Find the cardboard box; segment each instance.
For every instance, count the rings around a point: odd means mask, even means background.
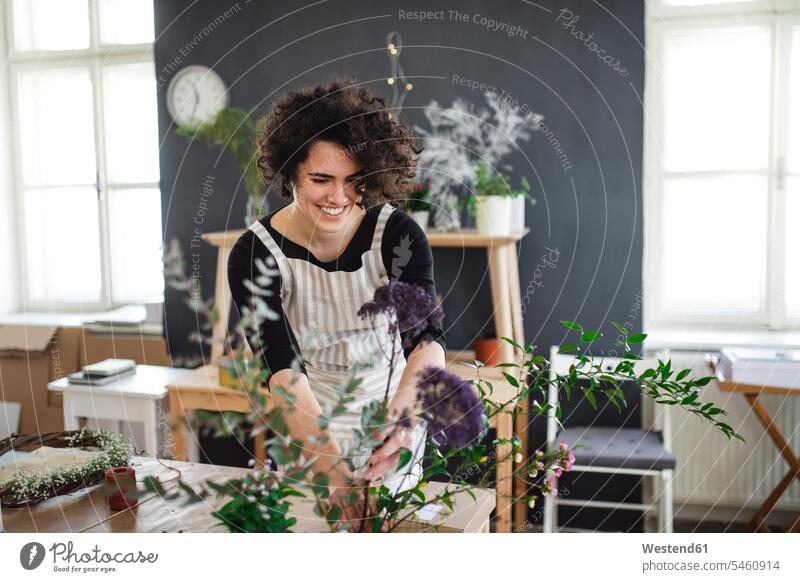
[[[79,370],[80,364],[80,328],[43,325],[0,325],[0,400],[20,403],[22,407],[19,433],[34,434],[63,430],[63,407],[61,394],[48,391],[47,384]]]
[[[137,333],[133,334],[126,334],[118,333],[114,334],[96,333],[84,327],[81,331],[81,352],[80,357],[81,365],[89,365],[110,358],[132,359],[138,364],[171,366],[171,361],[168,352],[166,342],[162,336]]]

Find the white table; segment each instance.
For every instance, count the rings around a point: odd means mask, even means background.
[[[137,365],[135,373],[121,378],[104,386],[93,386],[69,383],[67,376],[48,384],[48,390],[63,393],[64,426],[65,430],[76,430],[80,428],[80,418],[105,419],[121,423],[130,422],[142,422],[144,426],[145,451],[147,455],[158,456],[158,408],[161,400],[167,396],[166,386],[173,383],[190,370],[163,366]]]

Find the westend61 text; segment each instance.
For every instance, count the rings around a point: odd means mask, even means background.
[[[666,545],[642,544],[643,553],[708,553],[707,544],[698,544],[678,545]]]

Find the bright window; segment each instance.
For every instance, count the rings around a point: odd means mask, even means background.
[[[9,44],[11,87],[17,152],[16,175],[24,228],[22,244],[26,308],[78,306],[104,309],[131,302],[163,301],[156,83],[153,56],[153,0],[15,0],[8,5],[11,36]]]
[[[647,3],[647,44],[645,192],[646,218],[646,288],[649,300],[648,327],[675,324],[725,328],[789,328],[800,321],[800,150],[800,5],[779,1],[738,2],[666,0]]]

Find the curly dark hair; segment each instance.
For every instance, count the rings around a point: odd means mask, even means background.
[[[354,78],[338,77],[329,82],[290,92],[275,102],[270,112],[261,119],[256,137],[258,152],[256,163],[259,174],[266,185],[279,191],[285,196],[291,196],[291,185],[298,165],[307,158],[310,146],[316,139],[334,142],[347,151],[364,172],[363,184],[366,192],[359,203],[361,207],[387,201],[394,203],[407,197],[421,150],[410,129],[392,115],[389,101],[358,85]]]

